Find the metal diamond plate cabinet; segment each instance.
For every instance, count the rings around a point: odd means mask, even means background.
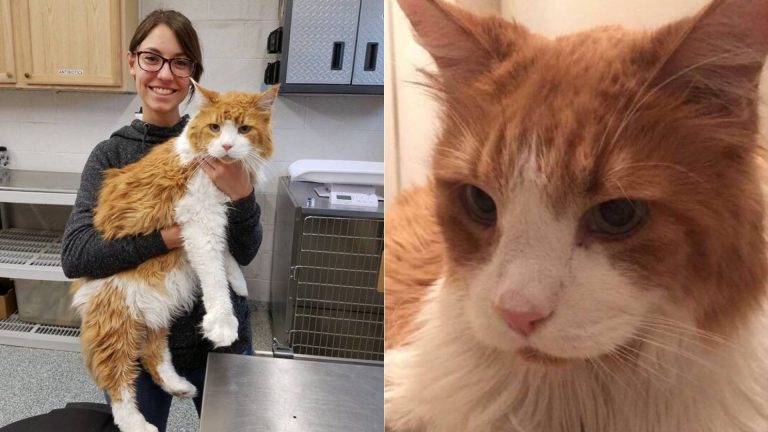
[[[270,65],[274,72],[275,64],[279,69],[279,81],[282,93],[383,94],[384,74],[384,46],[383,42],[384,18],[383,0],[285,0],[283,19],[280,61]]]
[[[377,283],[383,248],[383,203],[374,211],[356,210],[352,208],[331,207],[325,199],[318,199],[314,207],[306,207],[306,197],[313,195],[313,183],[293,182],[282,176],[278,186],[270,300],[275,354],[289,356],[295,354],[383,362],[383,293]]]

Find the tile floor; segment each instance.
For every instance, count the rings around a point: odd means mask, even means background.
[[[74,352],[57,351],[0,345],[0,391],[3,395],[0,404],[0,427],[28,417],[48,412],[53,409],[62,408],[69,402],[104,402],[103,394],[96,386],[82,365],[81,354]],[[197,432],[199,422],[195,409],[191,401],[175,398],[172,405],[167,432]],[[270,320],[266,303],[252,303],[252,322],[254,351],[271,351],[271,337]]]

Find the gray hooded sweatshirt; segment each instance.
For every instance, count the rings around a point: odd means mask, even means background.
[[[121,168],[140,159],[148,153],[152,147],[180,134],[190,117],[185,115],[174,127],[159,127],[137,120],[113,133],[109,139],[98,144],[91,153],[82,173],[80,186],[72,213],[65,228],[62,249],[62,264],[65,275],[71,278],[87,277],[94,278],[103,278],[134,267],[147,260],[168,252],[159,230],[147,236],[137,236],[108,241],[103,239],[93,225],[93,210],[96,205],[104,169]],[[205,310],[198,296],[192,311],[176,319],[170,331],[169,344],[175,367],[182,370],[189,370],[205,366],[208,352],[213,350],[211,343],[201,335],[201,321]],[[260,222],[260,209],[253,194],[230,204],[228,215],[228,243],[231,254],[240,265],[246,265],[252,261],[258,251],[262,238],[262,228]],[[230,347],[220,348],[216,352],[243,353],[251,343],[251,334],[247,298],[235,295],[230,288],[235,314],[239,321],[239,338]]]

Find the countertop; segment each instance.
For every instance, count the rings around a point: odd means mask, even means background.
[[[383,405],[383,367],[379,365],[353,364],[324,360],[295,358],[291,359],[274,358],[271,353],[264,352],[251,356],[213,353],[209,355],[203,398],[200,432],[244,432],[249,431],[294,432],[380,432],[384,430]]]

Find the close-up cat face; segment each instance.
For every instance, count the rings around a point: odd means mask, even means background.
[[[278,90],[277,85],[262,93],[253,93],[233,92],[222,94],[198,86],[203,102],[198,113],[190,123],[188,134],[191,148],[196,155],[216,158],[226,163],[230,163],[240,160],[256,159],[262,161],[269,159],[273,152],[270,124],[271,108]]]
[[[552,40],[538,37],[519,25],[494,18],[479,18],[454,10],[424,7],[409,14],[421,43],[434,57],[441,75],[429,75],[433,92],[442,102],[445,125],[436,144],[433,166],[439,221],[446,243],[445,295],[456,296],[464,310],[457,311],[456,319],[468,321],[480,341],[540,364],[600,356],[664,330],[671,315],[680,323],[709,332],[728,332],[759,303],[766,276],[762,199],[755,160],[756,103],[752,97],[762,63],[745,50],[719,50],[718,44],[701,44],[717,26],[706,22],[706,12],[652,32],[632,32],[616,28],[602,28]]]

